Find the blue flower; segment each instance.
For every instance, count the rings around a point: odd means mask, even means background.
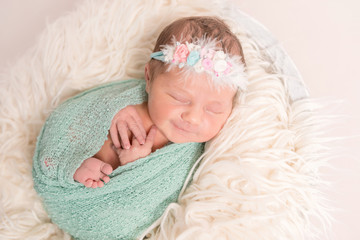
[[[200,59],[200,53],[197,51],[191,51],[187,58],[187,65],[192,66],[194,66]]]

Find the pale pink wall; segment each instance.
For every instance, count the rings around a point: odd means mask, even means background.
[[[54,20],[75,8],[76,4],[82,2],[78,0],[33,0],[29,1],[19,0],[0,0],[0,69],[9,62],[14,62],[16,58],[21,56],[26,49],[34,45],[38,36],[45,27],[47,22],[51,24]]]
[[[349,114],[350,118],[331,133],[338,136],[360,134],[360,78],[359,62],[360,50],[360,5],[357,0],[318,0],[314,1],[306,0],[276,0],[272,1],[260,0],[233,0],[242,10],[258,20],[268,28],[280,41],[294,61],[303,76],[312,97],[330,97],[334,99],[344,99],[345,103],[338,109],[341,114]],[[73,9],[80,0],[35,0],[31,1],[15,0],[10,1],[0,0],[0,68],[4,68],[6,62],[12,62],[28,48],[34,44],[37,36],[45,26],[46,20],[52,22],[58,17]],[[337,207],[344,210],[335,214],[335,218],[340,222],[333,226],[334,232],[329,239],[338,240],[360,240],[360,232],[357,221],[360,216],[360,159],[359,148],[360,137],[339,142],[340,146],[347,147],[348,156],[343,158],[335,158],[332,163],[339,171],[326,171],[327,179],[333,181],[333,191],[328,194]]]

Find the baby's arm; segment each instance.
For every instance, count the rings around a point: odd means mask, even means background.
[[[105,182],[106,183],[110,181],[108,175],[112,173],[113,168],[110,164],[109,160],[106,156],[101,160],[96,156],[86,159],[76,171],[73,177],[75,180],[83,184],[87,187],[97,188],[98,187],[103,187]],[[112,144],[112,148],[116,153],[118,157],[118,160],[121,166],[134,161],[138,159],[146,156],[151,153],[156,133],[156,128],[154,124],[151,128],[146,138],[145,142],[142,146],[133,135],[132,144],[129,149],[119,149],[115,148]],[[110,143],[105,143],[102,149],[103,149],[105,145]],[[99,154],[100,157],[102,154]],[[107,150],[104,151],[108,152]]]
[[[75,180],[83,184],[87,187],[95,188],[104,186],[104,182],[106,183],[110,181],[109,174],[120,165],[125,165],[126,163],[134,161],[151,153],[156,131],[155,125],[150,130],[148,136],[146,136],[146,132],[142,123],[141,119],[134,106],[128,106],[117,113],[112,121],[110,129],[110,135],[98,153],[94,156],[88,159],[86,159],[76,171],[73,177]],[[133,135],[132,146],[130,146],[129,136],[131,135],[131,131]],[[120,137],[123,148],[124,149],[120,149]],[[144,145],[140,145],[139,141],[143,144]],[[128,145],[128,149],[124,148]]]

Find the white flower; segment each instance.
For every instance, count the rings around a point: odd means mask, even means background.
[[[194,49],[193,50],[200,52],[201,52],[201,46],[199,45],[194,45]]]
[[[201,59],[193,66],[196,72],[199,73],[204,71],[204,69],[202,65],[202,60]]]
[[[224,60],[217,60],[216,62],[215,60],[214,67],[215,72],[221,73],[225,71],[228,67],[228,65],[226,61]]]
[[[194,48],[196,46],[192,43],[190,43],[186,42],[187,47],[190,53]]]
[[[217,59],[221,60],[219,59],[224,60],[226,58],[226,54],[222,51],[218,51],[215,53],[214,60],[219,60]]]
[[[173,59],[173,50],[163,50],[164,58],[165,62],[171,62]]]

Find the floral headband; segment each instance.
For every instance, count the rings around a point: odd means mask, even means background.
[[[244,64],[241,61],[241,57],[237,56],[230,56],[216,46],[216,41],[203,38],[201,39],[196,39],[191,43],[180,43],[174,37],[172,45],[161,45],[161,51],[155,52],[151,54],[151,58],[167,63],[169,66],[168,72],[172,67],[176,66],[189,74],[192,72],[200,73],[205,72],[211,75],[214,83],[221,85],[225,85],[245,90],[247,83]]]

